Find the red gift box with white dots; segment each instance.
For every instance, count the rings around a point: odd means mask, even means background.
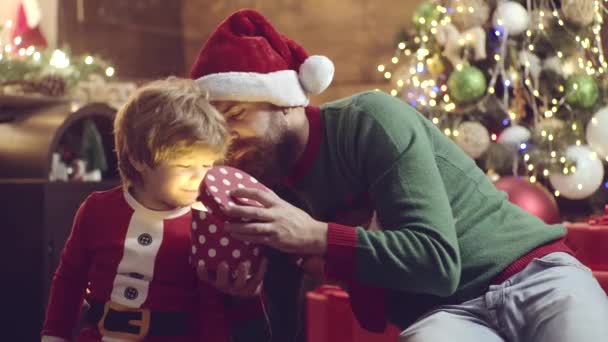
[[[266,191],[269,190],[253,177],[242,171],[231,167],[221,166],[211,168],[207,173],[201,184],[199,198],[205,208],[192,207],[192,231],[191,235],[192,249],[192,262],[194,266],[204,265],[207,270],[214,271],[222,261],[227,263],[231,272],[235,272],[239,263],[251,263],[251,273],[255,272],[259,266],[262,255],[262,247],[258,245],[236,239],[224,231],[224,224],[228,222],[244,222],[244,219],[231,217],[224,214],[220,208],[237,204],[242,205],[262,206],[258,202],[244,198],[234,198],[230,195],[230,191],[240,188],[254,188]]]

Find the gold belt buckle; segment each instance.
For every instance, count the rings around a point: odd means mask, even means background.
[[[143,308],[132,308],[111,301],[107,301],[104,306],[103,314],[98,324],[98,328],[102,336],[121,338],[134,341],[140,341],[148,335],[150,326],[150,310]],[[134,326],[139,328],[139,333],[136,334],[132,333],[118,331],[108,330],[105,327],[105,321],[110,309],[115,311],[140,313],[141,319],[131,320],[128,321],[129,325]]]

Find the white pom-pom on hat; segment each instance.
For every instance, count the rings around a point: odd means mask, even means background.
[[[333,78],[335,69],[334,65],[330,59],[324,56],[318,55],[314,55],[308,57],[301,65],[298,73],[299,75],[300,82],[305,90],[309,93],[314,94],[319,94],[325,90],[330,84]]]

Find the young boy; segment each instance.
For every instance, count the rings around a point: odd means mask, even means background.
[[[198,195],[199,185],[209,167],[217,160],[222,159],[228,139],[228,133],[223,117],[205,99],[205,94],[189,80],[172,78],[153,82],[141,88],[117,114],[114,127],[116,151],[123,186],[90,195],[80,207],[75,217],[71,234],[64,248],[59,265],[54,277],[41,341],[69,341],[76,325],[83,298],[90,304],[83,329],[78,333],[76,341],[120,341],[129,340],[162,341],[228,341],[228,332],[223,315],[223,303],[219,292],[200,283],[189,260],[191,220],[191,207]]]

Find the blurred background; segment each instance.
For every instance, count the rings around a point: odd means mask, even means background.
[[[0,268],[8,281],[2,283],[11,308],[7,341],[36,341],[45,306],[50,282],[77,207],[89,193],[119,185],[112,131],[113,115],[138,85],[150,80],[175,75],[185,77],[204,42],[221,20],[239,8],[253,8],[262,12],[281,32],[299,42],[311,54],[327,55],[337,67],[334,81],[326,91],[310,100],[317,105],[365,90],[383,90],[416,108],[459,145],[514,203],[549,223],[598,222],[608,200],[608,86],[606,53],[605,0],[347,0],[273,1],[213,0],[1,0],[0,5],[0,230],[9,247],[1,249]]]

